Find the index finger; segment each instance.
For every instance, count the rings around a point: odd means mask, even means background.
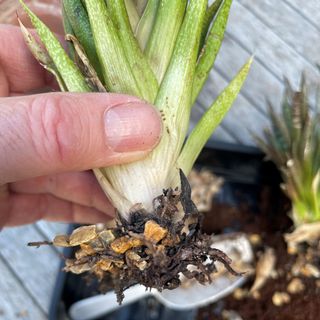
[[[47,86],[51,86],[54,82],[53,77],[38,63],[29,50],[26,45],[19,27],[8,25],[0,25],[0,83],[0,96],[7,96],[14,93],[24,93],[40,89]]]

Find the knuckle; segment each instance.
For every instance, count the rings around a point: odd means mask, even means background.
[[[42,161],[53,161],[63,166],[66,164],[70,165],[74,161],[76,161],[76,148],[79,144],[79,140],[74,129],[73,116],[72,112],[73,108],[71,107],[72,101],[67,97],[63,97],[55,96],[49,95],[36,96],[30,105],[30,109],[28,112],[29,123],[32,141],[35,151]]]

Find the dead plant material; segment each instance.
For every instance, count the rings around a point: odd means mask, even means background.
[[[287,287],[287,291],[291,294],[297,294],[305,290],[305,286],[301,279],[299,278],[293,278],[290,282]]]
[[[272,301],[274,305],[279,307],[285,304],[291,303],[290,302],[291,299],[289,294],[285,292],[275,292],[273,296],[272,297]]]
[[[211,171],[207,169],[203,169],[199,171],[194,169],[190,173],[188,177],[191,186],[192,192],[192,197],[191,195],[192,200],[196,205],[199,211],[204,212],[209,212],[212,206],[212,200],[215,194],[219,192],[223,183],[223,178],[215,176]]]
[[[114,228],[99,229],[94,226],[79,227],[69,236],[58,236],[53,240],[54,245],[71,246],[78,247],[75,257],[66,261],[65,270],[78,274],[86,272],[99,280],[101,292],[105,290],[106,282],[111,280],[120,304],[124,296],[123,292],[127,288],[138,283],[150,288],[155,288],[159,290],[177,288],[181,283],[180,276],[182,275],[188,279],[196,279],[200,284],[212,283],[211,274],[216,271],[215,262],[221,262],[231,274],[238,276],[241,275],[231,268],[231,259],[220,250],[212,248],[211,236],[201,233],[201,216],[191,198],[191,187],[181,170],[180,174],[181,182],[181,191],[169,189],[163,191],[163,194],[154,200],[154,210],[151,214],[140,208],[131,213],[129,222],[118,215],[117,224]],[[181,220],[175,218],[181,215],[181,209],[183,213]]]
[[[297,252],[297,246],[301,243],[306,242],[310,245],[320,240],[320,222],[313,222],[315,223],[303,224],[299,226],[291,233],[285,234],[285,239],[288,245],[288,252],[291,253],[296,254]]]
[[[270,247],[266,249],[264,253],[260,256],[256,266],[256,277],[254,282],[250,290],[251,295],[255,292],[260,290],[271,276],[273,271],[274,271],[276,260],[274,249]]]

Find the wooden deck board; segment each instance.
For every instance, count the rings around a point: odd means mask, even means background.
[[[58,234],[64,234],[68,231],[69,227],[69,224],[65,223],[54,223],[42,220],[40,221],[38,221],[35,225],[37,229],[45,235],[47,240],[50,241],[52,241],[53,237],[57,235]]]
[[[1,295],[0,304],[0,319],[7,320],[12,320],[16,319],[23,320],[43,320],[47,319],[47,315],[37,304],[31,297],[29,292],[25,290],[25,289],[20,280],[13,276],[12,271],[6,264],[3,260],[0,252],[0,271],[1,269],[0,284]],[[31,272],[30,266],[25,266],[29,268],[29,272]]]
[[[301,15],[302,19],[304,19],[308,21],[314,25],[319,31],[320,29],[320,1],[318,0],[309,0],[305,1],[297,0],[283,0],[286,4],[294,9]]]
[[[0,239],[0,251],[3,258],[11,268],[15,274],[13,276],[17,278],[22,283],[35,301],[37,301],[46,313],[48,312],[53,290],[60,264],[60,258],[57,251],[49,246],[44,246],[40,248],[31,247],[27,247],[27,243],[31,241],[39,241],[43,240],[43,236],[33,225],[24,226],[15,228],[6,228],[1,232]]]
[[[257,5],[257,0],[236,0],[251,12],[266,26],[298,53],[299,53],[304,60],[314,65],[320,62],[320,58],[319,54],[320,50],[320,30],[315,27],[315,26],[305,19],[302,19],[301,15],[284,1],[274,0],[259,0],[259,4]],[[301,2],[302,7],[309,0]],[[310,13],[315,12],[317,8],[314,8]],[[318,21],[318,26],[320,23],[318,19]]]

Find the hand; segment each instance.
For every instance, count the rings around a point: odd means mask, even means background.
[[[34,222],[40,218],[55,221],[74,221],[84,223],[104,222],[114,214],[114,210],[101,190],[92,174],[88,169],[130,162],[145,157],[158,142],[161,131],[161,124],[157,111],[151,106],[136,98],[124,95],[115,94],[45,93],[25,96],[25,92],[38,91],[45,87],[55,87],[54,81],[34,59],[26,47],[18,27],[0,25],[0,226],[9,226]]]

